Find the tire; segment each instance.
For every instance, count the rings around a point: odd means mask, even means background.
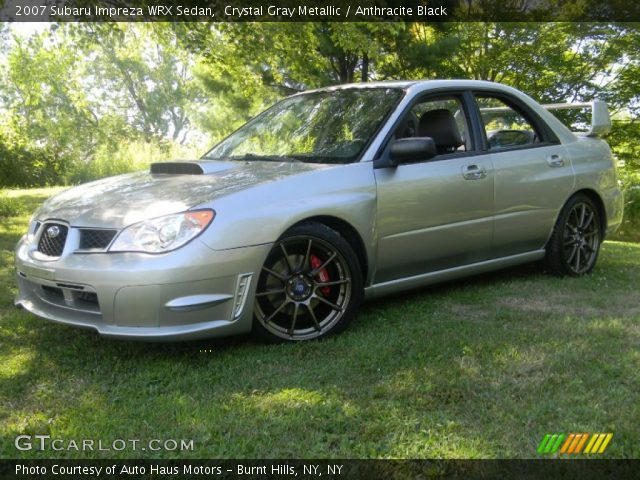
[[[363,297],[363,278],[358,258],[349,243],[334,230],[320,223],[304,223],[290,229],[276,242],[267,257],[258,278],[254,303],[253,334],[259,339],[270,343],[283,342],[292,342],[322,338],[342,331],[354,317]]]
[[[547,271],[557,276],[571,276],[575,277],[590,273],[595,266],[603,236],[601,229],[601,217],[599,209],[587,195],[577,194],[566,203],[559,216],[547,246],[544,262]]]

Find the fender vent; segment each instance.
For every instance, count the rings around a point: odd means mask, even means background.
[[[150,167],[150,174],[176,174],[199,175],[203,174],[204,172],[201,166],[196,163],[184,162],[163,162],[159,163],[152,163]]]

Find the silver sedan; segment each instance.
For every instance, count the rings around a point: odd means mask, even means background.
[[[590,130],[575,134],[544,107],[516,89],[485,81],[443,81],[389,82],[339,86],[298,94],[279,102],[228,137],[197,161],[154,163],[148,171],[112,177],[67,190],[49,199],[33,216],[28,231],[16,246],[15,259],[19,293],[15,304],[47,320],[95,329],[104,336],[146,340],[183,340],[251,332],[268,341],[297,341],[322,337],[345,329],[363,299],[522,263],[543,260],[551,274],[578,276],[593,270],[603,238],[620,224],[623,204],[609,147],[599,137],[611,126],[605,103],[594,101]]]

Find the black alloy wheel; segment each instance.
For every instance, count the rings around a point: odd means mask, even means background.
[[[547,267],[553,274],[560,275],[579,276],[590,272],[595,265],[603,236],[601,229],[601,220],[599,210],[592,200],[587,195],[579,194],[570,199],[562,210],[547,248],[546,261]]]
[[[323,224],[309,223],[294,227],[282,236],[273,246],[259,275],[254,304],[254,332],[264,339],[271,341],[295,341],[316,339],[343,329],[353,316],[362,298],[362,273],[357,257],[348,243],[336,232]]]

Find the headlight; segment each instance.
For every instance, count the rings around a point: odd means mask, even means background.
[[[35,235],[40,226],[40,222],[36,221],[37,216],[35,212],[32,216],[29,222],[29,228],[27,234],[27,242],[31,242],[35,239]]]
[[[197,236],[206,229],[215,216],[215,212],[211,210],[198,210],[163,216],[134,224],[122,230],[108,251],[114,252],[133,251],[151,253],[160,253],[174,250],[182,246]]]

